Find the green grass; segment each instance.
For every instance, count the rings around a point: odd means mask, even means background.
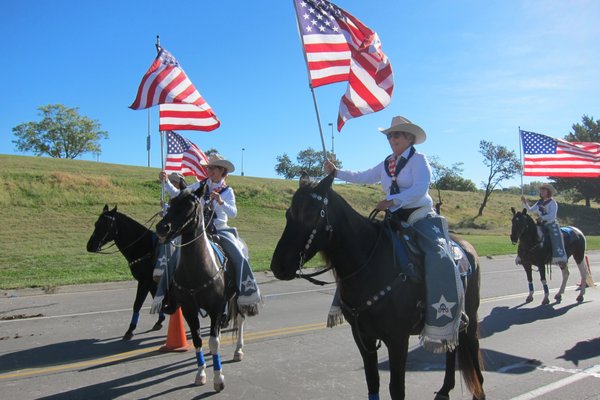
[[[0,155],[0,220],[2,224],[0,237],[0,289],[39,287],[127,280],[132,279],[125,260],[119,253],[108,255],[86,253],[85,246],[104,204],[117,205],[120,211],[143,223],[159,211],[160,191],[157,168],[136,167],[85,161]],[[231,176],[228,181],[235,190],[238,206],[238,218],[231,220],[229,224],[236,226],[249,247],[251,262],[255,271],[268,269],[273,251],[285,224],[284,213],[298,184],[296,180],[271,179]],[[494,192],[482,217],[474,218],[482,198],[482,193],[443,192],[443,210],[452,230],[462,235],[473,244],[482,256],[490,256],[516,253],[508,237],[510,228],[510,206],[520,207],[519,196]],[[561,221],[580,227],[588,237],[588,249],[600,249],[600,228],[597,209],[588,209],[580,205],[564,204],[559,197]],[[361,213],[366,216],[381,196],[380,187],[339,184],[334,188]],[[318,259],[309,265],[318,264]]]

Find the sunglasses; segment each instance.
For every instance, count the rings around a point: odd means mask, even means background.
[[[408,139],[412,137],[413,135],[407,132],[395,131],[396,132],[391,132],[386,134],[386,135],[388,139],[404,137]]]

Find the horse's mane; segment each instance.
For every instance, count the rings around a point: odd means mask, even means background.
[[[115,215],[120,221],[122,223],[126,225],[131,227],[137,231],[144,232],[148,232],[153,236],[156,234],[150,229],[141,223],[137,221],[125,214],[118,211],[115,211]]]

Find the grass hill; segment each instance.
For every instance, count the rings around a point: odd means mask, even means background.
[[[51,287],[59,285],[124,280],[132,279],[126,263],[119,253],[111,255],[88,254],[84,248],[104,205],[118,206],[118,210],[144,224],[159,210],[160,190],[157,168],[136,167],[86,161],[5,155],[0,155],[0,220],[3,224],[0,233],[0,289],[28,287]],[[249,246],[252,265],[255,270],[268,270],[272,252],[285,224],[284,213],[298,184],[296,180],[271,179],[242,176],[229,176],[228,183],[234,188],[238,205],[238,218],[230,221],[231,225],[236,226]],[[479,193],[444,191],[442,213],[448,219],[451,229],[466,236],[475,246],[481,255],[513,254],[515,250],[508,238],[510,227],[510,206],[520,207],[519,196],[499,192],[493,194],[482,217],[474,218],[483,196]],[[562,203],[559,196],[561,222],[580,227],[588,237],[589,248],[600,248],[600,239],[589,235],[600,235],[598,210]],[[363,214],[367,215],[381,196],[380,187],[339,184],[334,188]]]

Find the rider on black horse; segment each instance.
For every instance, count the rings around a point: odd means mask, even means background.
[[[553,198],[557,191],[552,185],[545,183],[539,186],[539,193],[540,199],[530,206],[525,197],[521,195],[521,200],[525,208],[530,212],[538,215],[537,222],[542,228],[543,235],[539,243],[543,246],[544,241],[544,237],[549,237],[552,250],[552,262],[562,266],[566,265],[567,257],[565,250],[563,236],[559,225],[557,219],[558,204]]]

